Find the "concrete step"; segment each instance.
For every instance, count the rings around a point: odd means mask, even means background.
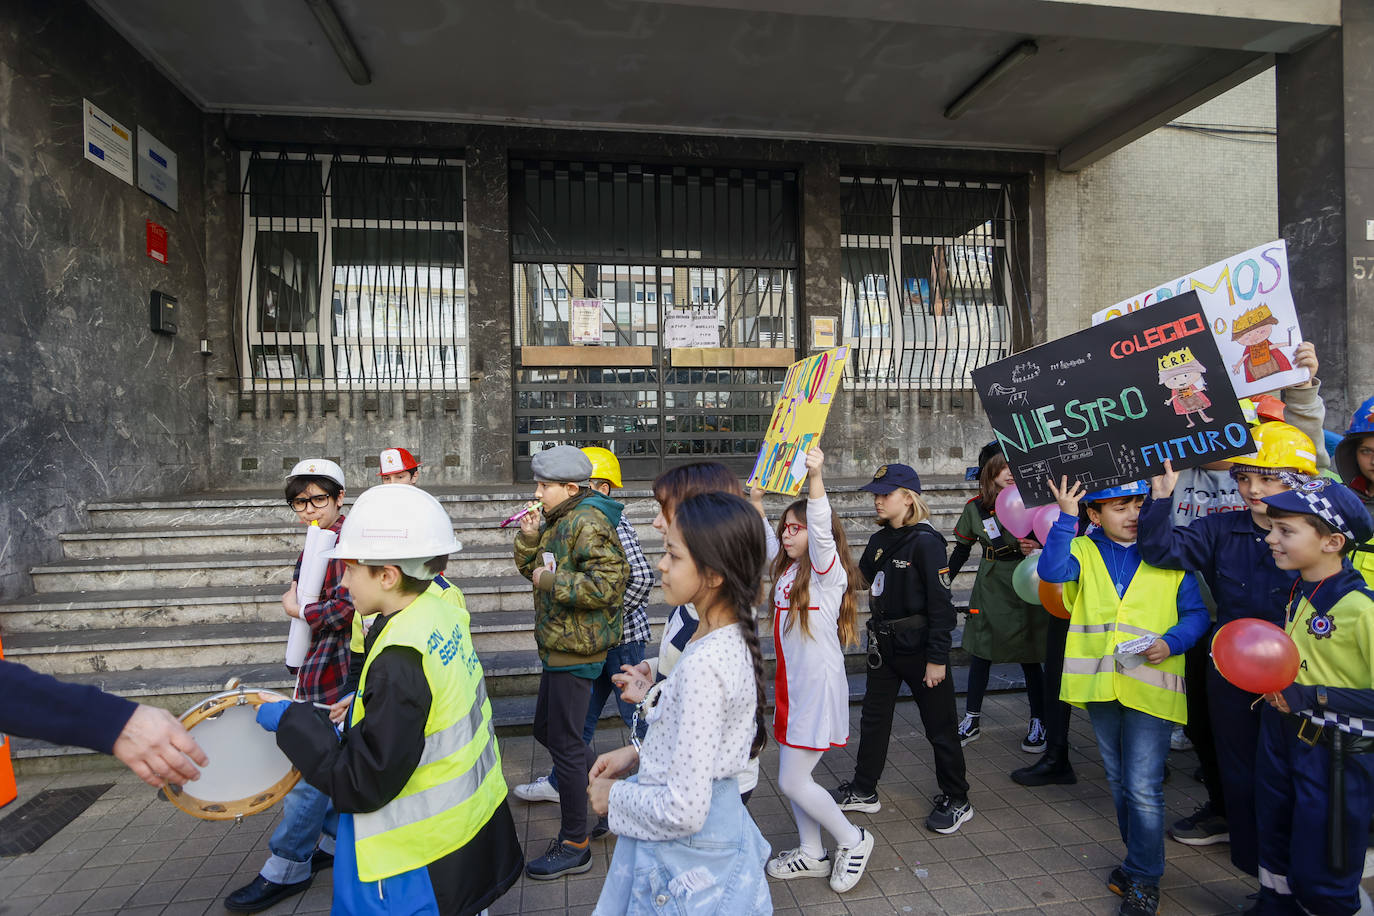
[[[257,552],[270,554],[298,552],[303,542],[303,526],[285,521],[274,524],[161,527],[109,529],[67,533],[59,536],[66,559],[157,558]],[[454,531],[466,551],[485,548],[502,548],[509,554],[515,531],[511,528],[502,529],[488,517],[454,518]],[[871,506],[841,508],[836,513],[845,520],[846,532],[852,543],[864,543],[873,530]],[[962,509],[941,509],[933,513],[931,523],[942,532],[951,533]],[[638,517],[629,515],[645,546],[660,542],[662,538],[651,528],[652,516]]]
[[[270,525],[292,520],[293,516],[280,493],[258,492],[239,494],[218,493],[162,498],[139,498],[92,502],[86,508],[92,529],[109,529],[205,527],[215,525]],[[437,489],[431,491],[456,518],[488,518],[494,526],[532,500],[533,485],[509,485],[459,490]],[[976,487],[965,481],[946,477],[925,481],[923,494],[932,509],[960,508],[976,491]],[[627,482],[626,487],[615,494],[633,520],[651,520],[658,510],[647,482]],[[867,480],[848,479],[829,482],[831,500],[838,507],[872,507],[872,496],[857,489]],[[774,515],[791,501],[783,496],[769,495],[765,502]]]

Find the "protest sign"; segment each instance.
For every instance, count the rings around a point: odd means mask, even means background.
[[[1046,479],[1080,481],[1091,491],[1158,475],[1166,459],[1178,470],[1252,451],[1252,438],[1197,293],[1188,291],[1164,302],[1031,349],[972,371],[972,377],[1027,507],[1054,503]]]
[[[792,495],[799,493],[806,475],[805,452],[818,444],[849,355],[849,347],[838,347],[793,363],[788,369],[764,440],[747,484],[748,489],[757,484],[770,492]]]
[[[1293,353],[1302,337],[1290,289],[1285,241],[1278,240],[1241,253],[1096,312],[1091,318],[1094,325],[1159,304],[1190,290],[1197,292],[1236,394],[1242,398],[1308,381],[1308,370],[1292,368]]]

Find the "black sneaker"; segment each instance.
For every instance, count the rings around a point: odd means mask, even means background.
[[[602,838],[610,832],[608,817],[600,817],[591,832],[591,839],[596,840]]]
[[[974,813],[971,803],[967,799],[955,800],[945,794],[934,797],[935,808],[925,821],[926,827],[932,831],[943,834],[951,834],[957,831],[960,826],[972,818]]]
[[[531,879],[540,880],[554,879],[567,875],[584,873],[592,869],[592,859],[589,846],[578,847],[555,838],[544,855],[528,863],[526,867],[526,873]]]
[[[333,854],[317,848],[313,854],[311,860],[311,871],[312,875],[322,871],[333,867],[335,858]]]
[[[1039,754],[1044,753],[1047,746],[1046,731],[1040,718],[1031,718],[1026,736],[1021,743],[1021,750],[1028,753]]]
[[[967,713],[956,730],[962,746],[966,746],[980,737],[981,731],[979,722],[980,716]]]
[[[311,886],[313,876],[292,884],[279,884],[267,880],[258,874],[251,883],[230,894],[224,901],[224,908],[232,912],[253,913],[268,909],[278,902],[305,891]]]
[[[1176,822],[1166,830],[1168,836],[1175,841],[1185,845],[1196,846],[1205,846],[1229,842],[1229,827],[1226,819],[1215,814],[1209,802],[1204,804],[1191,815]]]
[[[1124,871],[1120,866],[1116,866],[1112,871],[1107,880],[1107,888],[1113,893],[1119,896],[1125,897],[1133,886],[1135,882]]]
[[[875,792],[866,794],[857,791],[849,781],[841,784],[832,794],[842,811],[856,811],[866,813],[878,813],[881,809],[881,804]]]
[[[1133,883],[1124,897],[1119,910],[1119,916],[1157,916],[1159,909],[1159,887]]]

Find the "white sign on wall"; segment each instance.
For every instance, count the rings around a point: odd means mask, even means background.
[[[178,210],[177,159],[176,154],[150,134],[141,125],[138,129],[138,187],[173,210]]]
[[[129,184],[134,183],[132,136],[128,128],[116,121],[88,100],[83,98],[84,145],[84,157]]]

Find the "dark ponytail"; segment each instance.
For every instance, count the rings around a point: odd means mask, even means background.
[[[766,540],[759,514],[744,498],[732,494],[715,492],[693,495],[677,505],[673,520],[699,572],[713,571],[721,577],[720,598],[734,609],[753,662],[756,691],[756,734],[749,757],[756,758],[765,744],[767,736],[763,659],[752,605],[758,596],[766,559]]]

